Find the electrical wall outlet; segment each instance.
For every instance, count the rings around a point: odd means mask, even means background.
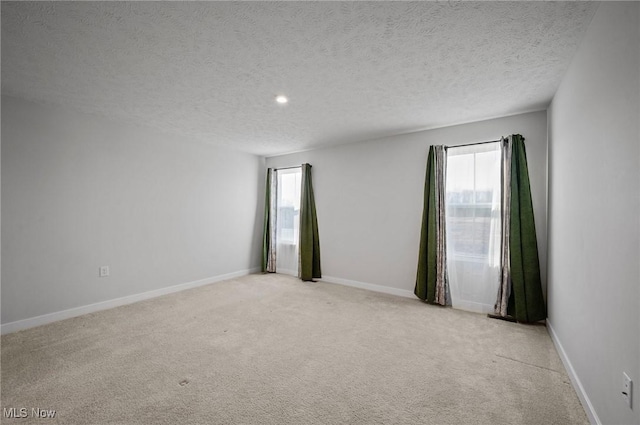
[[[99,277],[108,277],[110,273],[109,266],[103,266],[99,267]]]
[[[632,408],[632,393],[633,387],[631,378],[624,372],[623,373],[623,385],[622,394],[629,408]]]

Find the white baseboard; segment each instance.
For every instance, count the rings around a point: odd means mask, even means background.
[[[177,292],[202,286],[250,274],[259,272],[261,268],[253,268],[225,274],[190,282],[188,282],[159,289],[87,305],[16,321],[3,324],[0,327],[0,332],[2,335],[66,319],[141,301]]]
[[[453,303],[452,307],[456,309],[477,313],[486,314],[493,314],[495,311],[494,306],[471,301],[463,300],[459,300],[455,301],[455,298],[452,296],[453,301],[451,302]]]
[[[283,269],[281,268],[276,270],[276,273],[280,274],[284,274],[296,277],[298,277],[298,274],[297,270]]]
[[[408,290],[390,287],[368,283],[344,279],[335,277],[327,276],[323,276],[320,280],[325,282],[343,285],[363,289],[404,297],[411,298],[416,298],[413,292]]]
[[[584,408],[589,420],[592,425],[602,425],[602,422],[600,421],[590,400],[565,351],[549,319],[547,318],[546,323],[550,336],[563,363],[574,388]]]

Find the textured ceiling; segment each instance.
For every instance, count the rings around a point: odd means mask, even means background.
[[[548,105],[598,5],[588,2],[117,2],[2,2],[2,93],[48,104],[60,104],[114,119],[144,123],[166,131],[192,135],[204,141],[262,155],[271,155],[542,109]],[[291,101],[285,106],[274,103],[275,94],[285,93]]]

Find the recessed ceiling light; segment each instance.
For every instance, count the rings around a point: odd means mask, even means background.
[[[285,104],[288,102],[288,98],[286,96],[282,95],[277,95],[275,99],[277,103],[281,104]]]

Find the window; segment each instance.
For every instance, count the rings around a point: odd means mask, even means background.
[[[495,217],[500,218],[500,158],[501,154],[499,143],[488,144],[449,148],[447,156],[446,196],[448,245],[450,245],[450,251],[455,259],[471,261],[486,261],[490,255],[492,230],[500,232],[499,228],[495,229]]]
[[[501,153],[500,142],[447,148],[446,189],[446,222],[447,266],[453,306],[469,310],[483,312],[492,312],[500,279],[501,209]]]
[[[301,190],[301,167],[276,170],[277,185],[276,214],[276,268],[278,271],[286,274],[297,275],[298,265],[299,221]]]

